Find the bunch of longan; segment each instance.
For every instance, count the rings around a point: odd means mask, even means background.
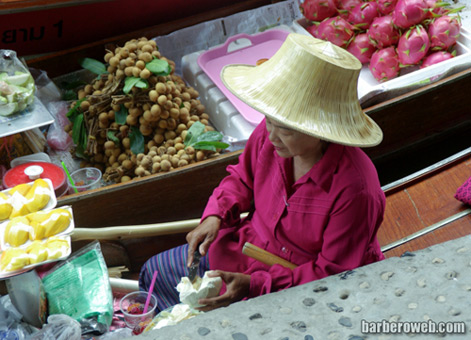
[[[193,88],[186,85],[182,78],[174,73],[175,63],[162,56],[157,47],[155,41],[143,37],[128,41],[121,47],[117,47],[112,51],[108,50],[104,57],[108,73],[100,76],[78,91],[78,98],[83,100],[78,108],[84,115],[90,141],[86,153],[89,159],[83,162],[81,166],[94,166],[99,168],[105,173],[103,177],[119,182],[159,172],[166,171],[206,158],[215,153],[207,151],[197,151],[185,148],[183,144],[188,129],[197,121],[205,125],[205,131],[215,130],[209,125],[209,115],[205,112],[205,108],[198,99],[199,93]],[[169,75],[159,76],[152,73],[145,66],[154,59],[159,59],[167,62],[171,70]],[[132,143],[131,131],[137,127],[144,139],[144,153],[136,155],[131,151]],[[147,88],[134,86],[129,93],[122,92],[126,77],[134,77],[144,80],[149,84]],[[122,121],[123,109],[126,113],[125,121]],[[119,123],[115,120],[119,115],[122,119]]]

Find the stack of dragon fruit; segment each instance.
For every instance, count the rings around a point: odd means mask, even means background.
[[[346,49],[354,55],[364,64],[369,64],[369,68],[375,78],[381,82],[398,77],[402,68],[414,66],[423,68],[454,57],[456,53],[455,46],[460,33],[461,21],[457,14],[462,8],[451,9],[447,3],[438,0],[305,0],[299,7],[308,22],[307,31],[315,37],[320,39],[327,40],[334,44]]]

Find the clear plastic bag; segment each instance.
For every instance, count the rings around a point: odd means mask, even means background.
[[[21,322],[23,316],[19,312],[12,303],[8,294],[4,296],[0,297],[0,339],[9,339],[24,340],[29,339],[29,336],[32,331],[31,327]]]
[[[48,310],[50,315],[57,314],[63,314],[68,315],[80,322],[87,319],[96,318],[96,321],[105,325],[107,330],[111,324],[113,312],[113,298],[106,264],[101,251],[100,244],[98,241],[94,241],[71,255],[68,259],[60,262],[45,274],[42,279],[48,302]]]
[[[81,340],[81,326],[77,321],[70,317],[66,315],[60,314],[50,315],[47,320],[48,322],[43,326],[41,330],[35,333],[31,336],[31,340]]]
[[[16,52],[11,50],[0,50],[0,116],[8,116],[21,111],[33,103],[34,99],[34,94],[36,89],[34,80],[28,69],[17,56]]]
[[[73,143],[71,136],[63,129],[70,123],[66,115],[68,111],[68,106],[67,102],[63,101],[59,101],[55,102],[51,102],[46,106],[55,119],[54,123],[49,127],[47,137],[47,142],[49,147],[54,150],[60,151],[64,151],[68,150]]]

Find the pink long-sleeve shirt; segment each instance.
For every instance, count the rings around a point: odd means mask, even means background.
[[[320,161],[313,166],[311,170],[294,183],[292,158],[283,158],[278,155],[268,137],[265,121],[262,121],[253,132],[239,158],[239,163],[227,168],[229,175],[223,179],[210,198],[201,220],[211,215],[219,216],[223,221],[218,236],[209,249],[210,268],[251,274],[249,298],[305,283],[384,259],[376,237],[377,231],[383,219],[385,204],[385,197],[380,185],[375,167],[365,153],[359,148],[330,143]],[[242,249],[245,242],[250,242],[299,266],[292,270],[279,265],[268,266],[243,254]],[[240,220],[240,213],[250,211],[248,218]]]

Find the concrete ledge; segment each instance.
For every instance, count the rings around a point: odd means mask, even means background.
[[[203,314],[174,326],[166,327],[139,335],[140,339],[161,339],[196,340],[223,339],[246,340],[262,339],[291,340],[298,339],[311,340],[424,339],[471,339],[471,236],[467,236],[412,253],[406,253],[401,257],[390,258],[380,262],[279,292],[266,295]],[[446,322],[443,326],[453,328],[447,331],[464,331],[465,334],[447,334],[423,333],[439,327]],[[420,333],[405,333],[412,327],[419,327]],[[396,334],[384,332],[387,327]],[[367,334],[364,330],[376,332]]]

